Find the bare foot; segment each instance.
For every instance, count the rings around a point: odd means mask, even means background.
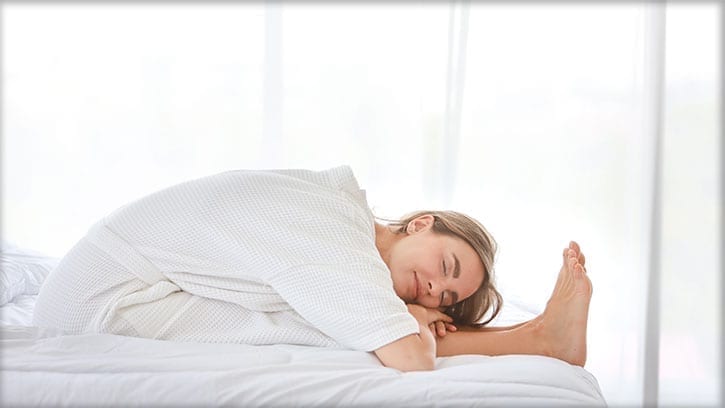
[[[563,254],[563,265],[560,271],[555,287],[544,311],[536,320],[544,336],[546,343],[547,354],[578,366],[584,366],[586,359],[586,337],[588,310],[592,293],[592,284],[588,277],[584,266],[585,258],[576,242],[572,241]]]

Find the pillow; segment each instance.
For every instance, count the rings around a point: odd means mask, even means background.
[[[58,264],[59,259],[42,254],[38,252],[21,248],[9,243],[3,242],[0,248],[0,294],[0,306],[9,303],[16,297],[22,295],[37,295],[43,282],[52,269]]]

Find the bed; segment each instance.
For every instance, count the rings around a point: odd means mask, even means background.
[[[524,355],[499,356],[495,357],[472,355],[438,358],[434,371],[405,373],[383,366],[373,354],[357,351],[290,345],[253,346],[236,344],[206,344],[163,341],[104,334],[67,335],[57,330],[32,326],[32,312],[38,289],[58,259],[3,243],[1,256],[2,270],[0,277],[0,338],[2,353],[2,369],[0,373],[0,406],[246,406],[566,406],[607,406],[594,376],[584,369],[553,358]],[[515,300],[508,302],[496,324],[510,324],[531,317],[533,312]]]

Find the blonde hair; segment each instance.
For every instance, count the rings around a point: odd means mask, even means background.
[[[415,218],[426,215],[431,215],[434,219],[432,231],[436,233],[456,237],[465,241],[475,250],[482,262],[484,269],[484,277],[482,283],[473,295],[446,308],[443,312],[453,318],[455,324],[466,325],[483,326],[493,320],[499,313],[503,305],[502,297],[495,287],[494,260],[497,249],[497,243],[483,225],[476,220],[464,214],[453,211],[418,211],[405,215],[402,219],[390,222],[388,226],[397,227],[394,233],[405,233],[407,225]],[[481,322],[490,308],[491,312],[486,320]]]

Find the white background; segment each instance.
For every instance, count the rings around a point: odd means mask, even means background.
[[[61,257],[93,222],[124,203],[180,181],[237,168],[324,168],[340,164],[351,164],[377,216],[392,217],[423,208],[451,208],[471,214],[486,224],[501,246],[496,269],[501,290],[543,308],[559,268],[561,249],[573,238],[582,244],[594,289],[589,328],[589,358],[586,368],[597,377],[610,406],[642,404],[643,396],[647,279],[650,263],[655,138],[649,130],[647,9],[638,3],[586,4],[473,3],[467,8],[442,2],[385,4],[232,4],[3,4],[2,239]],[[662,404],[719,405],[720,238],[720,24],[717,3],[667,5],[666,16],[661,222],[661,310],[659,396]]]

